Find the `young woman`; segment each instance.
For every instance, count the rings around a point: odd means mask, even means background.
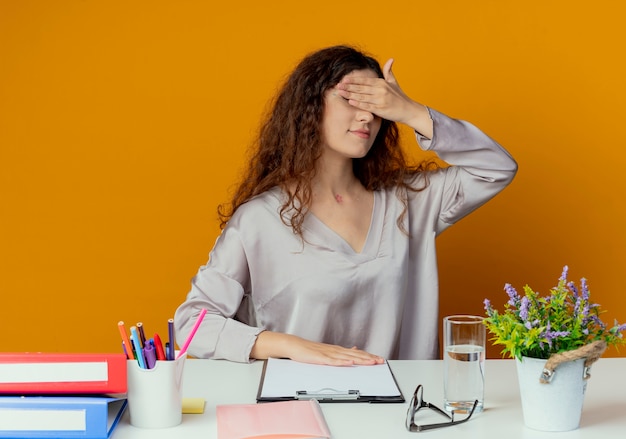
[[[185,339],[202,308],[209,310],[189,350],[190,355],[243,362],[271,357],[291,358],[298,361],[333,365],[374,364],[389,359],[430,359],[438,356],[438,280],[434,237],[497,194],[513,179],[518,165],[503,148],[468,122],[452,119],[407,97],[392,74],[392,59],[381,69],[376,60],[351,47],[339,46],[321,50],[303,59],[285,83],[261,129],[247,173],[230,203],[220,208],[223,229],[206,264],[199,269],[185,302],[175,312],[178,343]],[[398,144],[398,122],[412,127],[421,148],[434,151],[451,166],[441,168],[429,163],[409,167]]]

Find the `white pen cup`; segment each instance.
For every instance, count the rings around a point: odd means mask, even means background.
[[[454,411],[458,413],[469,413],[476,400],[479,401],[473,413],[482,411],[484,403],[484,377],[486,328],[483,323],[483,318],[478,316],[464,315],[456,315],[443,318],[444,354],[444,406],[447,411]]]
[[[127,387],[128,407],[131,425],[141,428],[164,428],[173,427],[180,424],[182,420],[182,389],[183,371],[186,355],[182,355],[178,359],[170,361],[157,360],[154,368],[150,369],[141,368],[136,360],[127,360]]]

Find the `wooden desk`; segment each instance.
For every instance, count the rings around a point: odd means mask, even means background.
[[[390,361],[391,368],[406,399],[404,404],[322,403],[324,413],[334,439],[375,438],[415,438],[419,437],[438,438],[449,437],[488,438],[538,438],[563,439],[584,438],[605,439],[626,437],[626,383],[623,378],[626,367],[626,358],[603,358],[593,365],[587,389],[580,428],[566,433],[547,433],[531,430],[524,426],[515,365],[512,360],[486,360],[486,373],[485,410],[466,424],[420,433],[409,433],[404,426],[408,403],[417,384],[424,384],[424,399],[442,407],[443,396],[442,373],[442,361]],[[184,374],[184,396],[206,399],[205,413],[198,415],[183,415],[183,423],[174,428],[153,430],[136,428],[130,425],[127,412],[112,435],[112,439],[195,439],[217,439],[216,404],[255,403],[263,363],[240,364],[217,360],[187,360]]]

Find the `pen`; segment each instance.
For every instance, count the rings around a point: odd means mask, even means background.
[[[147,369],[151,369],[155,367],[156,361],[155,347],[148,341],[145,344],[144,352],[146,360],[146,365]]]
[[[174,360],[175,353],[174,326],[174,321],[171,317],[168,321],[168,328],[169,344],[169,348],[167,348],[166,353],[167,360]]]
[[[127,358],[128,359],[130,359],[126,346],[124,341],[121,341],[122,345],[123,351]]]
[[[158,334],[156,332],[154,335],[154,344],[156,352],[157,360],[166,360],[166,356],[164,352],[162,342]]]
[[[134,359],[134,357],[132,347],[125,329],[124,322],[119,320],[118,324],[118,328],[120,332],[122,340],[123,341],[125,345],[127,350],[126,355],[127,355],[127,359]]]
[[[144,330],[143,323],[142,322],[138,322],[136,326],[139,334],[141,345],[141,346],[145,346],[146,339]]]
[[[199,327],[203,320],[203,319],[207,312],[207,310],[203,308],[200,313],[192,329],[184,343],[176,358],[179,358],[186,353],[187,349]]]
[[[133,344],[132,339],[130,342],[132,358],[133,360],[137,358],[135,348],[134,342]]]
[[[146,367],[143,354],[143,350],[141,347],[139,336],[136,327],[132,326],[130,329],[131,333],[131,338],[132,342],[135,347],[136,354],[139,365],[141,368],[145,369]]]

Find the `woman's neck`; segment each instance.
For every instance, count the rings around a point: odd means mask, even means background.
[[[360,181],[354,176],[352,161],[351,159],[337,160],[325,160],[323,155],[318,161],[316,165],[316,173],[311,185],[314,199],[320,197],[323,199],[333,198],[338,202],[357,195],[363,191],[364,189]]]
[[[315,176],[312,182],[312,193],[314,202],[333,200],[337,203],[342,204],[346,202],[358,200],[366,191],[362,184],[354,175],[351,169],[349,173],[321,173]]]

